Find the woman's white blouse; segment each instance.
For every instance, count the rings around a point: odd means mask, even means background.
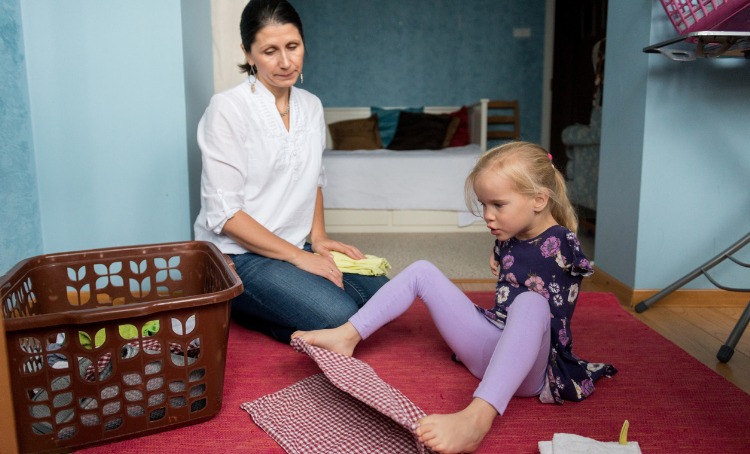
[[[201,209],[194,225],[195,239],[213,242],[222,252],[232,254],[248,252],[222,232],[225,223],[239,211],[243,211],[276,235],[301,248],[311,230],[318,185],[323,187],[326,182],[322,159],[326,138],[322,104],[315,95],[292,86],[290,97],[290,127],[288,132],[275,105],[273,95],[259,82],[255,83],[255,93],[251,91],[249,81],[213,96],[198,126],[197,137],[202,154]]]

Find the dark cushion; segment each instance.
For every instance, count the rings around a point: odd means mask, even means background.
[[[383,146],[387,148],[395,135],[399,119],[400,114],[402,111],[415,112],[423,112],[423,107],[412,107],[401,109],[388,109],[380,107],[371,106],[371,114],[378,116],[379,125],[378,126]]]
[[[443,148],[443,144],[451,122],[452,117],[447,114],[442,115],[422,113],[414,113],[406,111],[402,111],[399,116],[398,124],[395,135],[388,148],[394,150],[438,149]]]
[[[381,149],[383,147],[378,128],[378,117],[375,115],[365,119],[347,120],[329,124],[328,126],[331,136],[333,149],[338,150],[362,150]]]

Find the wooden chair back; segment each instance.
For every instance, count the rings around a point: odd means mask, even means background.
[[[487,117],[487,140],[518,140],[520,136],[519,105],[518,100],[489,100],[487,107],[488,112]]]

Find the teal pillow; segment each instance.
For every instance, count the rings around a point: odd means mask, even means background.
[[[383,147],[387,148],[395,135],[398,124],[400,112],[405,111],[415,113],[422,113],[424,109],[423,107],[414,107],[402,109],[389,109],[372,106],[371,109],[371,114],[374,114],[378,116],[378,127]]]

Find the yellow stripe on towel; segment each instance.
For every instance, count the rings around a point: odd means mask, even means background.
[[[345,254],[332,250],[331,254],[338,269],[344,273],[348,273],[374,276],[378,276],[387,274],[387,270],[391,268],[391,266],[386,259],[372,255],[366,254],[364,259],[355,260]]]

